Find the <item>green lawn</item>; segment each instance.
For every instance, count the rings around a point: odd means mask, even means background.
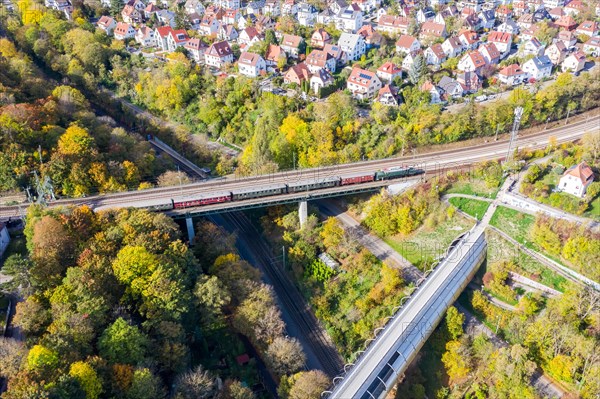
[[[452,183],[448,189],[443,193],[448,194],[453,194],[451,193],[461,194],[472,195],[490,198],[495,199],[500,187],[492,188],[493,189],[487,188],[485,182],[482,180],[471,180],[469,181],[459,181]]]
[[[508,208],[499,205],[490,221],[491,225],[500,229],[519,242],[524,243],[528,237],[529,231],[535,220],[534,216],[527,214]]]
[[[598,196],[591,202],[588,209],[584,214],[583,216],[591,218],[598,220],[600,220],[600,196]]]
[[[499,261],[510,260],[514,261],[515,267],[512,271],[559,291],[564,291],[569,283],[566,279],[525,253],[505,239],[496,232],[488,229],[486,232],[486,238],[488,245],[488,252],[487,257],[488,265]]]
[[[426,269],[435,259],[445,252],[450,244],[462,233],[470,229],[474,222],[456,213],[452,218],[442,223],[431,229],[422,226],[413,233],[407,237],[395,236],[386,237],[384,241],[405,258],[417,267],[422,270]]]
[[[480,219],[484,215],[488,208],[490,204],[489,202],[476,200],[468,198],[455,197],[448,199],[450,203],[462,211],[476,218]]]

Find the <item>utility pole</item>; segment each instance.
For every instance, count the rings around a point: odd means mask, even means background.
[[[282,246],[282,253],[283,267],[284,271],[286,268],[285,251],[285,247],[283,244]]]
[[[508,149],[507,154],[505,158],[505,163],[509,163],[512,159],[513,155],[513,148],[516,142],[521,119],[523,112],[523,107],[517,106],[514,111],[515,117],[512,130]]]

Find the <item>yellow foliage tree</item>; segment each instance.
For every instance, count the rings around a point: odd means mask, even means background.
[[[97,399],[102,391],[102,385],[101,381],[93,367],[92,367],[86,362],[79,361],[72,364],[70,368],[69,374],[77,380],[85,393],[86,393],[86,399]]]

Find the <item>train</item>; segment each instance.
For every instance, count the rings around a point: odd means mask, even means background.
[[[368,183],[374,181],[389,180],[416,175],[424,173],[423,170],[411,167],[402,167],[398,166],[363,174],[324,177],[318,180],[307,180],[290,183],[282,183],[265,186],[258,188],[240,189],[232,191],[222,192],[217,192],[186,199],[177,200],[171,199],[169,203],[159,204],[147,207],[150,210],[156,211],[175,210],[203,206],[214,204],[287,194],[310,191],[340,186]]]

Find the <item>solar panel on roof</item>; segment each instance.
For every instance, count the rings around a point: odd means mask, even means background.
[[[361,73],[360,72],[359,77],[365,79],[369,79],[372,78],[368,75]]]

